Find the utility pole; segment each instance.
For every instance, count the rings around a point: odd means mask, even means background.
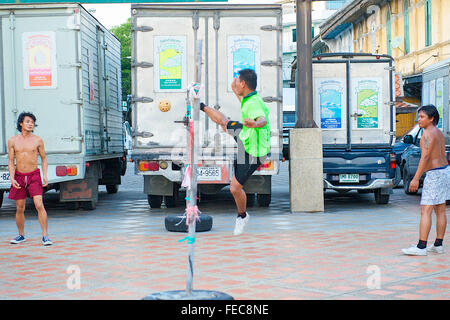
[[[297,120],[296,127],[301,128],[318,128],[313,118],[312,68],[312,18],[311,14],[312,10],[312,0],[296,0],[296,17],[297,39],[297,58],[296,79],[297,103],[296,108]]]

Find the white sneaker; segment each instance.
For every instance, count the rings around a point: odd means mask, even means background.
[[[421,249],[416,246],[412,246],[412,247],[406,249],[402,249],[402,252],[407,255],[424,256],[428,255],[427,254],[427,248]]]
[[[431,252],[440,254],[444,253],[444,249],[442,245],[440,246],[435,247],[434,244],[432,245],[431,246],[427,248],[427,253],[428,251]]]
[[[246,211],[246,216],[245,218],[237,217],[234,231],[234,235],[238,235],[242,234],[245,228],[245,227],[249,220],[249,215]]]

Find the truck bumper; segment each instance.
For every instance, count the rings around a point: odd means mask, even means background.
[[[353,184],[339,185],[337,186],[332,184],[328,181],[324,179],[324,188],[326,189],[341,190],[365,190],[382,189],[393,188],[394,186],[394,179],[376,179],[371,181],[367,184],[363,185],[351,185]]]

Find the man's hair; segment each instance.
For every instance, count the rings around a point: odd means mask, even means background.
[[[430,118],[433,117],[433,122],[436,127],[439,122],[439,117],[440,119],[439,113],[437,109],[434,105],[430,104],[431,105],[426,105],[421,107],[418,109],[418,113],[422,111],[423,112]]]
[[[252,69],[243,69],[239,71],[239,78],[240,80],[245,82],[250,90],[256,90],[257,84],[257,77],[256,72]]]
[[[17,129],[20,133],[22,131],[22,127],[20,125],[24,120],[27,115],[29,117],[33,120],[34,124],[36,121],[36,117],[30,112],[23,112],[19,114],[17,122]],[[37,125],[35,124],[35,128]]]

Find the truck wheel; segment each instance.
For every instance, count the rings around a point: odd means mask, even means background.
[[[148,195],[148,202],[151,208],[158,209],[156,208],[161,208],[162,198],[162,196],[152,195]]]
[[[389,194],[381,194],[381,189],[378,189],[374,191],[375,201],[378,204],[388,204],[390,196]]]
[[[409,189],[410,183],[412,180],[412,179],[409,175],[406,168],[404,168],[403,173],[403,187],[405,194],[410,195],[411,195],[417,194],[417,190],[416,192],[410,192]]]
[[[112,184],[114,185],[106,185],[106,189],[108,194],[114,194],[118,192],[118,185],[116,184]]]
[[[173,186],[173,196],[164,196],[164,201],[167,208],[173,208],[177,206],[178,196],[179,192],[179,188],[180,186],[178,184],[174,183]]]
[[[247,207],[253,207],[255,203],[255,194],[251,193],[250,194],[246,194],[247,198]]]
[[[0,191],[0,209],[3,203],[3,198],[5,191]]]
[[[68,202],[65,202],[65,208],[68,210],[75,210],[79,209],[80,203],[77,201],[72,201]]]
[[[177,203],[177,197],[175,196],[164,196],[164,201],[167,208],[172,208],[176,207]]]
[[[188,227],[186,224],[185,216],[181,215],[172,215],[170,216],[166,216],[165,221],[165,226],[167,231],[174,232],[188,232]],[[196,232],[203,232],[211,230],[213,222],[213,220],[211,216],[203,214],[199,214],[200,221],[196,220]]]
[[[257,196],[257,200],[260,207],[269,207],[269,206],[271,202],[271,194],[258,194]]]
[[[81,201],[81,205],[84,210],[92,210],[96,209],[96,202],[92,200],[90,201]]]
[[[398,187],[398,186],[400,183],[402,179],[401,176],[401,170],[398,164],[396,167],[394,183],[394,188]]]

